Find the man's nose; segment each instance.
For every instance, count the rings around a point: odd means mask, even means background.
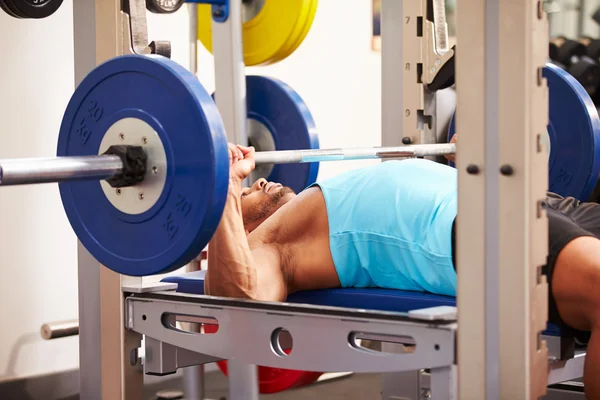
[[[252,191],[258,191],[263,190],[263,189],[267,183],[267,180],[263,178],[259,178],[252,186]]]

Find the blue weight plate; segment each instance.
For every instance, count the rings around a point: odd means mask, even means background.
[[[550,139],[551,149],[549,160],[549,190],[562,196],[571,196],[584,201],[589,198],[596,184],[600,171],[600,120],[596,109],[588,94],[578,81],[567,72],[549,62],[543,70],[543,75],[547,80],[549,91],[549,123],[547,128]],[[456,131],[455,119],[453,115],[448,132],[448,142]]]
[[[580,83],[567,72],[552,64],[547,64],[542,74],[547,80],[549,91],[549,109],[550,121],[548,128],[551,145],[551,150],[549,164],[550,174],[549,178],[550,184],[549,190],[564,196],[572,196],[582,200],[588,200],[597,182],[600,171],[600,120],[594,104],[589,95]]]
[[[247,90],[247,106],[248,118],[254,119],[266,126],[274,140],[276,150],[319,149],[318,135],[314,121],[307,106],[297,92],[286,84],[276,79],[262,76],[248,76],[246,80]],[[307,163],[303,164],[283,164],[275,165],[267,180],[278,182],[293,189],[297,193],[316,181],[319,167],[319,163]]]
[[[142,56],[134,55],[115,58],[97,67],[82,81],[69,102],[61,125],[58,143],[58,156],[97,155],[104,134],[111,125],[123,118],[138,118],[152,126],[162,141],[167,157],[167,173],[165,186],[157,202],[145,212],[135,215],[122,213],[108,201],[98,181],[60,183],[60,193],[68,219],[81,242],[100,263],[121,274],[141,276],[167,272],[179,268],[194,259],[208,243],[219,223],[226,198],[229,172],[229,163],[226,138],[220,116],[212,99],[192,73],[171,60],[157,56]]]

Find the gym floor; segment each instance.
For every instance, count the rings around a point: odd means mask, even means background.
[[[355,400],[371,400],[380,398],[380,390],[381,374],[354,374],[352,375],[321,382],[302,388],[287,391],[282,393],[260,396],[260,400],[304,400],[308,399]],[[226,399],[228,394],[227,378],[219,373],[211,373],[206,375],[206,395],[207,399],[216,400]]]
[[[381,399],[381,374],[352,374],[345,376],[316,383],[307,387],[286,391],[282,393],[266,395],[261,395],[259,400],[296,400],[317,399],[340,400],[368,400]],[[205,395],[207,400],[227,400],[228,392],[228,385],[227,378],[219,372],[211,372],[205,376]],[[582,382],[575,381],[559,385],[547,393],[543,400],[584,400]],[[156,397],[152,396],[147,400],[156,400]]]

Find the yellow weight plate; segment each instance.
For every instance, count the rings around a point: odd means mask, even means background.
[[[265,65],[270,64],[281,60],[288,56],[299,46],[306,35],[316,12],[315,0],[265,0],[262,8],[255,17],[243,24],[244,59],[246,66]],[[212,52],[212,17],[210,5],[198,5],[198,38],[207,49]]]
[[[307,17],[300,35],[298,35],[296,41],[286,48],[280,52],[280,57],[275,61],[273,63],[281,61],[291,55],[302,43],[306,37],[309,32],[315,17],[318,5],[318,0],[311,0],[309,11],[306,15]]]
[[[283,60],[289,56],[300,46],[310,30],[315,16],[318,4],[318,0],[309,0],[307,6],[307,12],[303,15],[306,17],[298,21],[298,24],[294,32],[282,47],[275,59],[270,62],[273,64]]]

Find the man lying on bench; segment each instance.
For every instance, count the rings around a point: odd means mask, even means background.
[[[248,188],[242,188],[242,182],[254,168],[254,149],[230,144],[230,179],[228,197],[221,221],[209,246],[208,270],[205,280],[205,294],[268,301],[284,301],[289,294],[298,291],[342,287],[373,287],[419,291],[455,296],[457,279],[454,254],[457,213],[457,172],[454,168],[423,159],[390,161],[346,173],[313,185],[296,195],[290,188],[261,179]],[[585,391],[589,398],[600,398],[600,335],[600,205],[548,193],[546,207],[549,223],[549,256],[544,270],[549,282],[549,320],[581,342],[588,342],[584,376]]]

